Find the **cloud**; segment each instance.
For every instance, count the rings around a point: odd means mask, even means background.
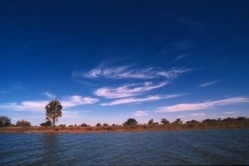
[[[191,116],[205,116],[207,114],[203,113],[195,113],[191,114]]]
[[[164,99],[178,97],[183,95],[181,94],[174,94],[170,95],[163,95],[165,96],[157,95],[150,96],[143,98],[125,98],[114,100],[108,103],[103,103],[99,105],[106,106],[110,106],[124,104],[139,103],[144,102],[155,101]]]
[[[236,104],[243,103],[247,103],[249,102],[249,98],[243,97],[236,97],[227,99],[213,101],[198,103],[186,103],[178,104],[171,106],[169,106],[159,107],[159,110],[156,112],[174,112],[189,111],[202,110],[211,109],[218,106],[223,106]]]
[[[88,72],[84,73],[74,72],[73,75],[76,76],[80,75],[85,78],[101,78],[120,79],[146,79],[163,78],[172,79],[176,77],[185,72],[189,71],[191,69],[187,69],[173,68],[172,69],[167,71],[165,70],[160,69],[156,69],[152,67],[150,67],[139,69],[132,68],[131,66],[118,66],[120,67],[116,67],[108,68],[100,67],[93,69]]]
[[[156,85],[152,85],[154,84],[150,82],[145,82],[147,83],[142,84],[142,87],[141,84],[131,84],[123,86],[122,86],[115,88],[109,88],[105,87],[97,89],[94,93],[95,95],[109,99],[120,98],[135,96],[147,91],[159,88],[164,86],[168,83],[166,82],[162,82]],[[139,85],[141,86],[138,86]]]
[[[48,101],[24,101],[19,104],[17,103],[12,103],[0,104],[0,109],[3,109],[17,111],[27,111],[42,112],[45,110],[45,106],[50,102]],[[98,102],[98,99],[89,97],[75,96],[69,96],[67,100],[62,100],[61,103],[63,107],[63,109],[69,109],[69,108],[81,105],[92,104]]]
[[[216,80],[214,81],[206,82],[199,85],[199,87],[206,87],[211,86],[220,82],[222,80]]]
[[[2,109],[17,111],[43,111],[45,110],[45,106],[47,105],[49,101],[24,101],[19,104],[17,103],[11,103],[1,104],[0,107]]]
[[[132,113],[133,116],[138,117],[145,116],[149,114],[145,111],[137,111],[134,113]]]
[[[43,92],[45,93],[41,93],[51,99],[57,97],[55,95],[49,92]]]
[[[232,111],[230,112],[223,112],[223,114],[228,115],[236,114],[238,112],[236,111]]]
[[[179,60],[187,56],[187,54],[183,54],[178,56],[174,59]]]
[[[81,105],[93,104],[99,101],[98,99],[89,97],[85,97],[74,95],[76,96],[71,96],[66,100],[61,101],[61,103],[65,109]]]

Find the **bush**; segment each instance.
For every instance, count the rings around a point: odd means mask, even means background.
[[[89,126],[85,123],[84,123],[79,126],[83,127],[85,127]]]
[[[102,125],[99,123],[96,124],[97,128],[98,127]]]
[[[12,125],[11,124],[11,119],[5,116],[0,116],[0,127],[4,127]]]
[[[42,126],[51,126],[51,121],[47,121],[47,122],[39,124]]]
[[[109,125],[106,123],[104,123],[103,126],[107,127]]]
[[[31,126],[31,123],[27,121],[23,120],[19,121],[17,121],[16,126]]]
[[[125,121],[123,125],[125,126],[128,125],[129,126],[133,126],[137,125],[137,121],[135,119],[131,118],[129,118],[126,122]]]
[[[161,122],[163,125],[167,125],[171,123],[165,118],[163,118],[162,117]]]
[[[153,125],[154,124],[154,120],[152,118],[148,123],[148,125]]]

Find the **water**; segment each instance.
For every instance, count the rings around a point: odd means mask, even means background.
[[[220,164],[224,165],[249,164],[249,129],[227,129],[225,130],[212,130],[190,131],[145,132],[103,133],[78,133],[38,134],[12,133],[4,134],[0,134],[0,165],[183,165],[216,165]]]

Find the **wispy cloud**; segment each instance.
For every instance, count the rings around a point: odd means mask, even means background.
[[[47,91],[48,92],[46,92],[41,93],[51,99],[57,97],[55,95]]]
[[[109,88],[105,87],[97,89],[94,93],[95,95],[106,98],[110,99],[117,98],[121,98],[135,96],[150,90],[156,89],[164,86],[168,83],[166,82],[162,82],[156,85],[155,85],[151,82],[147,82],[143,84],[130,84],[122,86],[115,88]]]
[[[175,58],[177,61],[187,56],[187,54],[182,54],[180,55]]]
[[[20,103],[10,103],[0,104],[0,109],[10,110],[15,111],[27,111],[42,112],[45,110],[45,106],[50,102],[48,101],[24,101]],[[67,98],[69,99],[63,100],[62,99],[61,103],[64,109],[68,109],[76,106],[89,104],[93,104],[99,101],[97,100],[99,99],[89,97],[75,96],[71,96]]]
[[[224,112],[221,114],[230,115],[235,114],[239,111],[232,111],[228,112]]]
[[[191,114],[191,116],[205,116],[207,114],[203,113],[195,113]]]
[[[137,111],[134,113],[131,114],[136,117],[147,116],[149,114],[145,111]]]
[[[84,97],[75,95],[76,96],[70,96],[67,100],[63,100],[61,103],[65,109],[81,105],[93,104],[99,101],[97,98],[88,97]]]
[[[84,73],[75,72],[73,75],[75,76],[80,75],[85,78],[102,78],[121,79],[148,79],[161,78],[163,77],[167,79],[172,79],[187,71],[191,70],[192,69],[187,69],[173,68],[167,71],[165,70],[159,69],[153,68],[155,67],[139,68],[132,68],[132,66],[118,66],[120,67],[116,67],[108,68],[100,67],[93,69],[88,72]]]
[[[159,107],[159,110],[156,112],[176,112],[187,111],[204,110],[213,108],[219,106],[231,105],[236,104],[243,103],[247,103],[249,102],[249,98],[243,97],[233,97],[235,98],[231,98],[220,100],[213,101],[198,103],[185,103],[169,106]]]
[[[199,85],[199,87],[206,87],[211,86],[220,82],[222,80],[213,80],[215,81],[206,82]]]
[[[106,106],[111,106],[115,105],[128,104],[140,103],[144,102],[155,101],[165,99],[178,97],[184,95],[182,94],[173,94],[171,95],[163,95],[165,96],[159,95],[155,95],[142,98],[131,98],[133,97],[127,98],[123,98],[115,100],[112,101],[108,103],[103,103],[99,105]]]

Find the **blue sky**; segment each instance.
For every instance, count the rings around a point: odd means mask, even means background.
[[[249,116],[248,108],[249,104],[249,19],[249,1],[199,1],[143,0],[108,1],[94,0],[88,1],[78,0],[72,1],[58,0],[46,1],[16,0],[8,1],[0,0],[0,115],[10,117],[15,124],[17,120],[26,119],[34,125],[38,125],[45,121],[45,105],[52,99],[59,99],[63,106],[63,115],[59,120],[58,124],[80,124],[85,123],[93,125],[97,123],[121,124],[129,118],[134,118],[141,124],[146,123],[152,118],[159,123],[162,117],[172,121],[180,117],[183,121],[192,120],[203,120],[209,118],[221,118],[243,116]]]

